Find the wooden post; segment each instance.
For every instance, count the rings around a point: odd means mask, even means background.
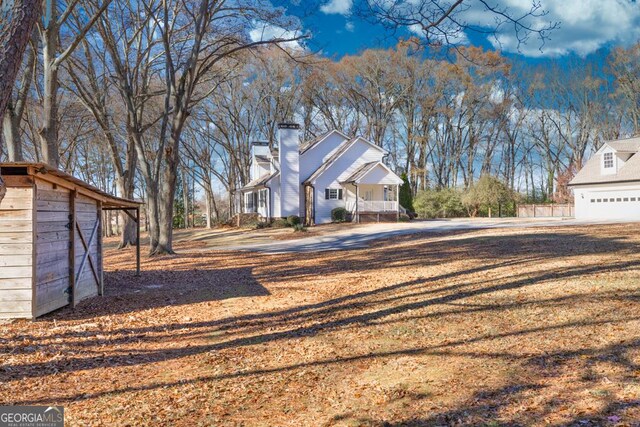
[[[136,209],[136,237],[137,235],[136,242],[136,277],[140,276],[140,209],[138,206]]]
[[[77,193],[75,189],[70,191],[69,206],[69,228],[70,232],[69,253],[69,284],[70,302],[73,309],[76,304],[75,293],[76,283],[75,260],[76,232],[76,197]]]

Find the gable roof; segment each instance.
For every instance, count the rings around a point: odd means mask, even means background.
[[[300,154],[304,154],[304,153],[312,148],[317,145],[325,139],[332,134],[337,133],[347,140],[351,139],[346,135],[337,129],[333,129],[312,139],[302,143],[299,149]]]
[[[400,184],[404,181],[394,173],[390,168],[380,161],[370,162],[363,165],[359,168],[349,177],[341,183],[351,183],[355,184],[364,183],[366,184],[366,178],[368,174],[369,174],[377,168],[381,168],[385,170],[385,176],[391,178],[389,182],[385,182],[385,184]]]
[[[619,169],[615,174],[609,174],[603,175],[601,172],[601,159],[600,155],[594,155],[575,176],[568,185],[573,186],[591,184],[640,181],[640,154],[633,154]],[[611,145],[617,142],[607,143],[612,148],[617,151],[615,145],[620,146],[620,152],[632,152],[630,151],[622,151],[622,148],[629,149],[629,144]],[[640,145],[640,141],[637,143]]]
[[[302,183],[304,184],[308,184],[312,183],[323,173],[345,152],[359,140],[360,140],[385,153],[387,151],[362,137],[357,136],[342,143],[336,151],[314,172]]]
[[[640,137],[629,138],[620,140],[610,141],[604,143],[612,148],[617,152],[634,153],[640,151]]]

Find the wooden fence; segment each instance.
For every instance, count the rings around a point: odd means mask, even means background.
[[[517,206],[517,216],[521,218],[550,217],[574,217],[574,204],[524,204]]]

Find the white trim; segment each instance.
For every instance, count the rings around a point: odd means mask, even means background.
[[[317,170],[313,172],[310,176],[305,182],[311,183],[312,185],[316,183],[316,180],[344,155],[354,145],[359,141],[362,141],[379,150],[383,152],[381,153],[387,154],[388,152],[382,148],[374,144],[361,136],[358,136],[345,142],[349,144],[342,150],[340,145],[336,150],[341,150],[336,157],[332,159],[330,163],[323,163]],[[319,171],[321,172],[317,176],[313,176]],[[324,169],[321,171],[319,170]]]
[[[300,155],[303,155],[310,151],[314,148],[318,146],[322,142],[330,136],[336,133],[343,137],[348,142],[351,138],[337,129],[333,129],[325,134],[322,138],[317,141],[312,145],[300,153]]]
[[[404,181],[387,166],[383,163],[381,162],[377,162],[374,166],[367,171],[364,175],[359,178],[355,180],[355,183],[360,184],[362,183],[362,179],[369,175],[373,170],[379,166],[382,166],[387,172],[389,174],[396,178],[398,178],[394,185],[398,185],[404,182]]]

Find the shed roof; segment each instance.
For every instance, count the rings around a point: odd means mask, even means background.
[[[241,188],[241,190],[246,190],[253,189],[253,188],[265,186],[267,182],[276,176],[276,175],[280,172],[276,171],[274,172],[265,174],[258,178],[248,183],[248,184]]]
[[[0,164],[0,174],[7,175],[26,175],[47,181],[71,190],[75,190],[88,197],[101,201],[103,208],[117,208],[121,209],[130,208],[137,208],[143,203],[137,201],[114,196],[87,183],[67,173],[54,168],[44,163],[26,162],[6,162]]]

